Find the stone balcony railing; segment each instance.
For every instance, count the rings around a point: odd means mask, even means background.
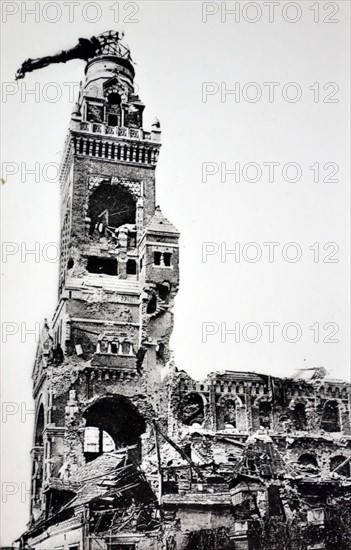
[[[117,131],[127,130],[128,136],[122,137],[122,141],[115,140],[116,135],[95,132],[91,133],[89,131],[82,133],[75,134],[73,138],[74,153],[87,156],[128,163],[150,165],[156,166],[158,157],[160,144],[154,141],[144,140],[141,136],[141,132],[144,136],[143,130],[135,130],[115,127],[110,129]],[[102,125],[97,125],[104,129],[109,128]],[[137,133],[139,137],[134,137],[133,132]]]
[[[128,139],[144,140],[149,141],[158,141],[159,132],[148,132],[142,129],[136,129],[124,127],[117,127],[107,126],[106,124],[89,122],[80,122],[80,130],[91,133],[96,134],[112,136],[120,137],[124,137]]]
[[[66,140],[60,170],[60,185],[62,189],[67,179],[68,172],[70,165],[70,160],[73,154],[77,154],[128,163],[135,163],[155,166],[157,161],[161,144],[160,136],[161,132],[157,127],[153,128],[151,132],[147,132],[142,129],[137,129],[122,127],[112,127],[105,124],[84,122],[79,118],[71,117],[70,131]]]

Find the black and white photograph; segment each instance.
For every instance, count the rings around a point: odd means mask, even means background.
[[[351,550],[350,217],[350,0],[247,0],[213,1],[191,0],[1,0],[1,550]]]

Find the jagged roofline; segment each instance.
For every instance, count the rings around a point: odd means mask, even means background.
[[[64,50],[51,56],[33,59],[27,59],[18,70],[15,76],[16,80],[24,78],[25,74],[55,63],[65,63],[70,60],[75,59],[81,59],[87,61],[102,55],[113,56],[117,57],[134,72],[130,51],[121,41],[124,35],[116,31],[109,30],[101,34],[96,37],[94,36],[89,39],[85,38],[79,38],[77,45],[68,50]]]

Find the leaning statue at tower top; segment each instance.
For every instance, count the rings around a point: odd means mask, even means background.
[[[131,61],[130,52],[128,48],[121,43],[121,39],[123,38],[123,34],[116,31],[107,31],[95,37],[95,35],[89,39],[85,38],[79,38],[77,45],[68,50],[64,50],[54,55],[33,59],[27,59],[18,70],[15,76],[16,80],[24,78],[25,74],[44,67],[54,63],[65,63],[70,60],[75,59],[81,59],[87,61],[95,56],[104,55],[114,55]]]

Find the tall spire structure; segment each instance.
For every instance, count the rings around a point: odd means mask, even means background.
[[[36,406],[36,420],[32,458],[33,464],[31,510],[31,528],[52,515],[74,492],[74,475],[84,465],[108,451],[129,448],[130,459],[136,465],[150,445],[152,418],[166,416],[166,399],[162,404],[161,372],[169,358],[169,341],[172,330],[172,305],[178,286],[178,232],[155,205],[155,171],[161,143],[160,123],[156,120],[148,132],[143,127],[144,105],[134,89],[134,69],[129,51],[115,34],[107,33],[94,40],[101,46],[95,51],[85,46],[89,56],[78,100],[73,109],[61,167],[61,249],[58,302],[52,322],[44,325],[33,372],[33,387]],[[55,62],[82,55],[84,44],[53,57]],[[51,58],[25,62],[22,72],[48,65]]]

